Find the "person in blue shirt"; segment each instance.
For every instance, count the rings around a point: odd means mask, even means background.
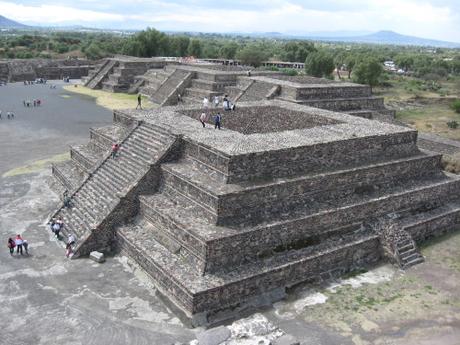
[[[215,128],[216,129],[218,128],[220,131],[221,127],[221,120],[222,118],[220,113],[216,113],[218,114],[214,116],[214,120]]]

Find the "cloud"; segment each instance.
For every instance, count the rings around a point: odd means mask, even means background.
[[[392,30],[405,34],[445,40],[460,40],[460,6],[456,0],[324,0],[320,1],[300,0],[222,0],[218,2],[209,0],[113,0],[109,2],[90,0],[60,0],[58,6],[45,3],[53,0],[41,0],[45,2],[37,5],[36,0],[23,0],[22,5],[0,0],[0,13],[13,19],[30,23],[69,24],[81,24],[98,27],[133,28],[141,29],[150,26],[163,30],[221,32],[260,32],[267,31],[290,32],[341,31],[365,31]]]
[[[7,2],[0,1],[0,12],[5,16],[21,22],[28,22],[48,24],[55,24],[71,22],[93,23],[101,21],[118,21],[123,20],[123,16],[119,14],[80,9],[70,7],[44,4],[37,6],[31,6]]]

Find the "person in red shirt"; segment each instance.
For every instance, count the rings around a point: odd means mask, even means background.
[[[117,154],[119,149],[119,145],[116,143],[115,142],[112,146],[112,150],[111,155],[112,158],[115,158]]]

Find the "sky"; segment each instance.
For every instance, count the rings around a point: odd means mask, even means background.
[[[0,0],[0,15],[26,24],[51,26],[68,25],[79,25],[98,28],[125,29],[143,29],[149,26],[164,31],[227,32],[279,32],[289,34],[300,34],[336,31],[371,32],[382,30],[391,30],[403,34],[447,41],[460,42],[460,0],[320,0],[309,1],[287,0],[171,0]]]

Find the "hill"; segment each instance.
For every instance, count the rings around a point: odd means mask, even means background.
[[[14,29],[27,28],[28,26],[18,22],[12,20],[0,15],[0,28],[7,29]]]
[[[460,47],[460,43],[428,39],[412,36],[404,35],[391,31],[380,31],[372,34],[357,36],[335,36],[337,37],[329,36],[324,37],[318,36],[303,36],[306,38],[315,40],[339,42],[362,43],[384,44],[399,45],[429,46],[433,47],[456,48]]]

